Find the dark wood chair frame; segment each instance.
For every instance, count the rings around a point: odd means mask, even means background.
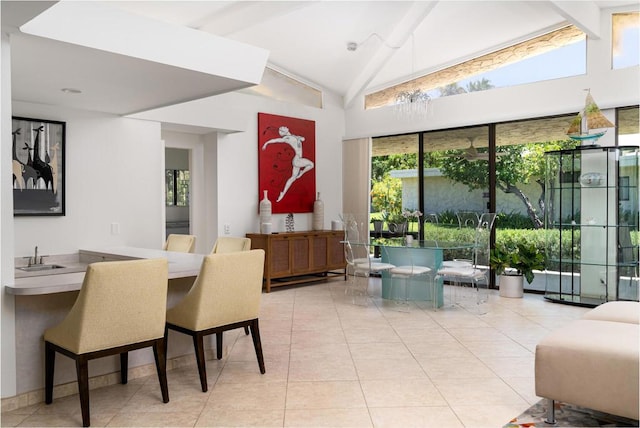
[[[244,327],[246,332],[249,327],[251,334],[261,375],[265,373],[265,367],[259,329],[258,317],[254,319],[248,320],[198,331],[192,330],[169,323],[166,324],[165,331],[165,347],[168,342],[167,338],[169,329],[174,330],[192,337],[194,345],[196,358],[202,390],[204,393],[208,390],[204,352],[204,337],[212,334],[216,334],[216,355],[217,359],[222,359],[222,344],[223,332],[226,331]]]
[[[121,383],[125,385],[128,381],[128,352],[134,350],[153,346],[154,357],[162,395],[163,402],[168,404],[169,398],[166,371],[166,349],[165,336],[157,339],[81,354],[77,354],[45,340],[45,404],[51,404],[53,400],[53,389],[55,358],[56,351],[74,360],[76,364],[77,378],[81,408],[83,427],[90,427],[89,389],[88,366],[88,361],[94,359],[117,354],[120,354],[121,378]]]

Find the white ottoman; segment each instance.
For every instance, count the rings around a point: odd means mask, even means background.
[[[535,356],[535,381],[536,395],[550,400],[547,418],[547,423],[553,423],[555,419],[553,412],[553,399],[628,418],[639,419],[639,383],[640,325],[633,323],[580,319],[552,332],[537,345]]]
[[[586,319],[622,322],[636,324],[640,324],[640,302],[622,301],[614,301],[602,304],[586,313],[582,319]]]

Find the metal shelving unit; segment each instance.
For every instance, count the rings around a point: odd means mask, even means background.
[[[545,298],[555,302],[589,306],[596,306],[606,301],[619,300],[638,300],[639,220],[638,212],[639,208],[638,146],[605,147],[593,146],[584,146],[573,149],[546,152],[545,197],[545,226],[547,230],[547,268]]]

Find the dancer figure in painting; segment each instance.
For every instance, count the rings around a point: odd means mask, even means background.
[[[262,150],[265,150],[268,145],[274,143],[286,143],[293,149],[295,154],[292,160],[292,172],[290,177],[286,182],[276,201],[277,202],[281,201],[289,189],[291,185],[305,173],[314,168],[314,163],[310,160],[303,157],[302,143],[305,139],[304,137],[291,134],[289,130],[286,126],[281,126],[278,130],[280,137],[269,140],[262,145]]]

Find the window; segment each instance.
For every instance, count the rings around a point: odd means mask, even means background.
[[[617,13],[612,15],[612,65],[613,69],[618,69],[640,65],[640,13],[636,12],[630,12],[628,13]]]
[[[184,207],[189,206],[189,195],[190,175],[188,170],[175,170],[167,169],[165,176],[165,180],[166,206],[182,206]]]
[[[504,87],[584,74],[586,73],[586,35],[574,26],[568,26],[514,45],[412,80],[365,96],[365,110],[394,104],[396,95],[399,91],[420,89],[427,92],[432,98],[500,87]]]

